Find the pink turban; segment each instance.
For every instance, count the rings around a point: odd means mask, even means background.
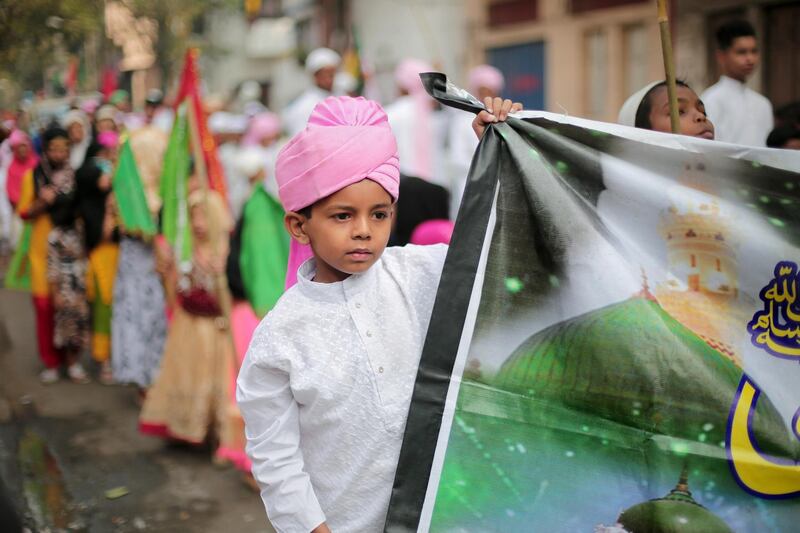
[[[424,87],[419,76],[420,73],[429,72],[433,71],[432,66],[422,60],[414,59],[405,59],[395,68],[395,81],[398,87],[410,94],[426,94]]]
[[[488,88],[497,95],[503,90],[505,83],[504,77],[500,70],[492,66],[483,64],[476,67],[471,70],[469,74],[469,88],[475,95],[481,87]]]
[[[410,244],[422,245],[445,244],[449,244],[451,239],[454,228],[454,222],[444,219],[432,219],[419,224],[412,233],[410,240]]]
[[[298,211],[348,186],[365,179],[370,179],[378,183],[396,200],[399,192],[399,164],[396,141],[384,111],[378,103],[360,97],[356,98],[342,96],[327,98],[318,104],[312,112],[306,129],[294,137],[280,152],[277,159],[276,172],[280,200],[287,211]]]
[[[309,206],[352,184],[369,179],[379,184],[396,200],[399,194],[399,183],[400,175],[396,141],[388,122],[387,116],[379,104],[361,97],[338,96],[326,98],[315,107],[310,116],[307,127],[293,138],[279,153],[276,165],[276,179],[279,190],[279,197],[286,211],[296,211]],[[287,289],[296,282],[296,272],[303,259],[311,256],[311,249],[293,242],[290,253],[286,284]]]
[[[263,139],[267,137],[275,137],[279,135],[281,131],[281,124],[280,119],[275,113],[269,112],[262,112],[253,117],[246,133],[242,140],[242,144],[246,146],[252,146],[260,144]]]

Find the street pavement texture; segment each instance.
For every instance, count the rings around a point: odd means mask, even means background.
[[[0,502],[11,500],[27,530],[34,532],[72,531],[97,533],[138,531],[196,533],[204,532],[271,533],[258,493],[245,485],[239,472],[232,468],[212,465],[210,450],[193,449],[139,434],[137,430],[138,404],[135,388],[99,384],[77,385],[65,380],[46,387],[38,382],[41,366],[36,352],[33,309],[30,294],[0,289]],[[93,365],[87,358],[84,362],[88,369]],[[8,531],[1,522],[0,531]]]

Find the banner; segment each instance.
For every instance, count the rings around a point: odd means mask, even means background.
[[[131,148],[130,141],[126,139],[121,148],[116,170],[113,179],[113,189],[116,199],[122,227],[129,233],[135,233],[150,237],[154,236],[158,231],[148,206],[142,181],[137,168],[135,159]]]
[[[177,110],[164,159],[160,181],[160,196],[162,201],[161,226],[161,233],[176,252],[181,261],[187,261],[191,256],[191,235],[188,211],[188,182],[191,163],[189,148],[189,135],[187,113],[187,104],[182,104]]]
[[[489,532],[704,532],[796,531],[800,512],[800,301],[798,295],[800,252],[800,153],[760,150],[541,113],[528,113],[488,128],[476,152],[422,354],[386,526],[386,531]],[[477,113],[481,104],[439,75],[422,75],[432,95],[445,104]]]

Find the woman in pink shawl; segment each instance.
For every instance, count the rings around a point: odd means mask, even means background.
[[[6,188],[7,196],[12,206],[16,208],[20,198],[23,178],[26,173],[36,167],[38,159],[33,149],[29,138],[27,134],[20,130],[14,130],[9,137],[9,144],[12,150],[13,158],[7,170]]]

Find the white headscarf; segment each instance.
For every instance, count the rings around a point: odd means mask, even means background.
[[[655,86],[663,82],[663,80],[659,80],[650,83],[636,92],[627,99],[621,108],[618,115],[618,123],[626,126],[635,127],[636,117],[637,112],[646,94]]]
[[[87,116],[82,110],[70,110],[64,117],[62,124],[64,128],[68,130],[71,125],[77,123],[82,125],[84,134],[83,139],[79,142],[70,146],[70,165],[75,170],[81,167],[84,161],[86,152],[92,140],[92,133],[89,121]]]
[[[341,58],[339,54],[331,49],[322,47],[314,50],[307,56],[305,63],[305,69],[309,74],[313,74],[322,69],[328,67],[338,68],[341,62]]]

